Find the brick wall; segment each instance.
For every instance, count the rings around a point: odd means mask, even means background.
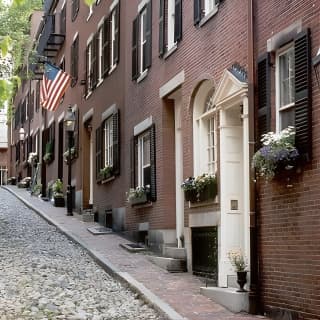
[[[316,81],[314,72],[312,69],[312,128],[313,140],[311,141],[313,153],[312,161],[294,170],[293,174],[283,176],[268,183],[261,181],[258,185],[258,198],[259,244],[262,307],[266,311],[283,309],[297,315],[301,319],[319,319],[320,309],[320,297],[318,293],[319,285],[318,281],[320,274],[320,249],[318,245],[320,238],[319,234],[320,190],[319,186],[320,178],[319,162],[320,152],[319,146],[320,128],[320,107],[320,94],[319,87]],[[256,9],[256,55],[258,56],[266,51],[267,40],[301,18],[303,29],[308,27],[311,29],[312,57],[316,55],[320,45],[319,8],[319,3],[315,1],[282,1],[258,1]],[[272,129],[275,130],[275,107],[274,84],[273,79],[271,100],[272,112]],[[274,70],[272,76],[274,80]]]

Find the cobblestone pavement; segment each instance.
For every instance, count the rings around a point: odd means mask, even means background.
[[[0,189],[0,320],[41,319],[64,319],[73,320],[90,319],[95,320],[154,319],[165,319],[139,299],[137,294],[124,287],[117,281],[113,279],[92,260],[85,251],[57,231],[55,227],[50,225],[5,190]]]

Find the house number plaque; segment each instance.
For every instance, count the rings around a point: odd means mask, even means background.
[[[238,210],[238,200],[231,200],[230,203],[230,209],[233,210]]]

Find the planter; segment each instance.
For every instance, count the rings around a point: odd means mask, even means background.
[[[64,207],[65,205],[65,201],[64,197],[54,197],[54,206],[57,207]]]
[[[131,205],[133,205],[144,204],[148,202],[148,198],[146,193],[141,194],[139,197],[131,198],[130,201]]]
[[[201,203],[203,201],[214,200],[217,194],[217,185],[216,183],[212,183],[212,184],[205,186],[205,188],[199,192],[198,199]]]
[[[190,189],[192,190],[186,190],[184,191],[185,201],[191,201],[189,202],[193,203],[197,202],[197,191],[194,189]]]
[[[237,283],[238,283],[240,288],[238,288],[240,289],[236,291],[238,292],[246,292],[245,288],[244,290],[244,285],[246,284],[247,280],[247,271],[237,271]]]

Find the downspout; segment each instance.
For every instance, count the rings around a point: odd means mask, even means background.
[[[258,246],[256,210],[255,179],[254,171],[251,167],[250,172],[250,226],[250,281],[249,304],[249,313],[256,314],[259,310],[259,289]],[[251,160],[255,150],[255,92],[254,94],[255,85],[254,50],[254,0],[248,0],[248,21],[247,26],[248,42],[247,53],[248,61],[248,94],[249,116],[249,159]]]

